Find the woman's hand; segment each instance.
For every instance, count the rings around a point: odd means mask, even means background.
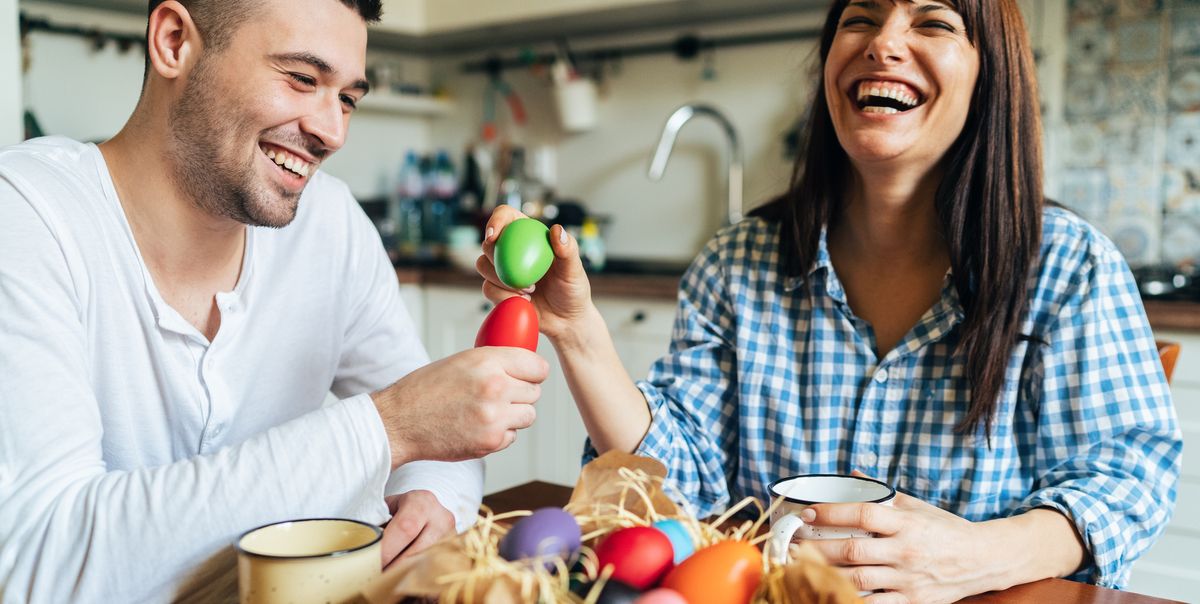
[[[486,227],[483,248],[484,255],[477,260],[476,269],[485,280],[483,291],[485,297],[495,303],[516,295],[522,295],[532,300],[537,311],[540,331],[556,343],[562,336],[578,332],[576,326],[597,315],[591,300],[589,283],[580,258],[577,243],[561,225],[555,225],[550,232],[550,241],[555,257],[546,275],[535,285],[523,291],[511,290],[497,278],[494,262],[495,243],[503,230],[509,223],[526,216],[511,207],[501,205],[493,213]],[[531,295],[536,288],[537,296]]]
[[[930,604],[954,602],[971,595],[1010,585],[997,584],[996,579],[1021,552],[1000,550],[989,542],[991,533],[974,523],[912,497],[897,492],[892,507],[870,503],[817,504],[802,512],[801,517],[806,523],[821,526],[855,527],[875,533],[877,537],[809,541],[860,591],[883,591],[865,598],[869,604],[911,603]]]

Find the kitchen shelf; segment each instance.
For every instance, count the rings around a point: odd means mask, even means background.
[[[453,111],[455,106],[453,101],[443,98],[424,95],[408,95],[372,92],[358,102],[358,111],[372,113],[384,113],[406,115],[429,116],[442,116],[447,115]]]

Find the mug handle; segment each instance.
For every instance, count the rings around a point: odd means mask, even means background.
[[[771,527],[771,535],[768,546],[773,561],[778,564],[786,564],[788,560],[788,552],[790,544],[796,532],[805,524],[797,514],[790,513],[779,518]]]

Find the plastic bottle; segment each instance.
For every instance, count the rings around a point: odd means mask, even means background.
[[[597,271],[602,271],[606,263],[606,248],[596,221],[591,218],[585,218],[582,225],[578,241],[581,256],[585,267]]]
[[[427,158],[421,167],[427,185],[422,226],[422,256],[431,259],[444,257],[448,231],[453,225],[454,200],[457,190],[457,178],[453,164],[447,152],[442,149],[432,158]]]
[[[394,208],[389,208],[389,217],[397,225],[396,234],[400,255],[411,258],[417,256],[422,240],[422,201],[425,191],[417,155],[414,151],[409,151],[401,168],[396,189]]]

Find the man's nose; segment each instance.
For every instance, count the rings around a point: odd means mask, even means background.
[[[343,111],[343,105],[339,94],[323,95],[311,112],[301,120],[300,125],[302,132],[317,138],[329,153],[337,150],[344,145],[348,125],[349,115]]]

